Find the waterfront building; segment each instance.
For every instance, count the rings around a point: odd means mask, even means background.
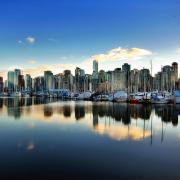
[[[174,73],[174,78],[173,78],[175,82],[178,82],[178,63],[177,62],[173,62],[172,65],[172,70]]]
[[[131,93],[136,92],[140,91],[139,90],[140,78],[140,71],[136,69],[134,69],[130,71],[130,75],[129,79],[130,83],[130,88],[129,88]]]
[[[55,89],[63,89],[63,73],[60,73],[56,75],[55,74],[54,79]]]
[[[142,68],[144,69],[140,70],[139,79],[139,88],[138,89],[142,92],[149,92],[151,89],[151,77],[149,69]]]
[[[7,94],[8,90],[8,80],[5,80],[4,85],[4,92],[6,92]]]
[[[73,75],[72,75],[70,70],[65,70],[63,74],[63,89],[67,89],[71,91],[71,93],[74,89],[73,86],[74,88],[73,84],[74,80],[73,82]]]
[[[92,91],[96,91],[98,87],[98,62],[99,61],[95,60],[93,62],[93,67],[92,80]]]
[[[92,75],[88,74],[85,74],[85,87],[84,85],[85,91],[92,91]]]
[[[25,84],[24,75],[19,75],[19,79],[18,82],[19,80],[18,85],[18,91],[23,91],[25,88]]]
[[[107,74],[104,70],[100,70],[98,74],[98,92],[105,93],[109,92],[108,91],[108,87]]]
[[[171,74],[171,81],[172,85],[171,83],[172,89],[173,90],[177,89],[178,77],[178,63],[174,62],[172,63]]]
[[[113,75],[112,71],[107,71],[106,74],[107,84],[106,82],[107,86],[106,85],[107,88],[107,92],[110,93],[112,92],[112,73]]]
[[[52,72],[50,71],[45,71],[44,74],[44,88],[47,92],[48,91],[52,89],[54,89],[54,77]]]
[[[1,94],[4,90],[3,77],[0,77],[0,92]]]
[[[171,66],[167,65],[163,67],[162,70],[161,85],[161,90],[163,91],[167,90],[165,91],[171,91],[172,89],[171,84],[172,86],[171,75],[171,70],[172,70]]]
[[[42,76],[40,76],[33,79],[33,88],[35,92],[40,92],[44,91],[44,77]]]
[[[15,74],[14,71],[9,71],[8,74],[8,92],[13,92],[15,88],[14,81]]]
[[[63,77],[64,77],[63,73],[60,73],[58,76],[58,89],[63,89]]]
[[[32,79],[30,75],[31,74],[26,74],[25,79],[25,90],[27,91],[31,91],[32,89]]]
[[[93,75],[97,76],[98,70],[98,62],[99,61],[95,60],[93,62],[93,72],[97,73]]]
[[[121,68],[116,68],[112,73],[112,85],[111,83],[112,87],[112,91],[117,91],[121,90],[125,91],[127,90],[126,85],[126,74],[124,70],[123,72]]]
[[[85,87],[85,71],[82,69],[78,67],[76,67],[75,72],[75,80],[76,92],[84,92],[85,88],[84,85]]]
[[[129,92],[130,88],[130,75],[131,67],[128,63],[124,63],[122,66],[122,70],[125,74],[125,86],[127,91]]]
[[[21,91],[20,90],[20,81],[22,77],[20,77],[21,75],[21,70],[19,69],[15,69],[14,72],[14,90],[17,92]]]

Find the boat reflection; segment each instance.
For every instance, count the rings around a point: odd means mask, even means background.
[[[89,127],[92,131],[101,135],[104,135],[116,140],[122,140],[127,139],[138,140],[150,137],[152,138],[153,131],[152,124],[152,120],[161,118],[159,119],[164,123],[170,123],[174,126],[178,126],[178,117],[180,114],[180,105],[145,105],[139,104],[135,105],[127,104],[122,104],[106,102],[88,102],[80,101],[76,102],[72,101],[58,101],[54,99],[34,98],[5,98],[0,100],[0,115],[2,116],[13,117],[18,120],[19,119],[26,119],[36,121],[53,123],[72,124],[81,123]],[[146,124],[148,124],[148,129]]]

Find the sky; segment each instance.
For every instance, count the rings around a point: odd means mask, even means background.
[[[59,73],[66,69],[71,69],[73,74],[76,66],[85,69],[86,73],[92,73],[92,60],[96,58],[99,62],[99,69],[112,70],[118,67],[121,67],[123,63],[130,63],[133,69],[150,68],[150,59],[153,63],[153,74],[160,70],[163,65],[170,64],[174,61],[180,63],[180,0],[85,0],[0,0],[0,75],[5,76],[8,70],[12,70],[15,68],[21,68],[25,73],[29,73],[33,76],[42,75],[44,70],[51,70],[55,73]]]

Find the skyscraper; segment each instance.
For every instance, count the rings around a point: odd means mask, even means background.
[[[163,67],[162,70],[161,84],[162,90],[164,90],[171,91],[172,85],[172,67],[168,65],[167,65]]]
[[[93,62],[93,67],[92,80],[92,90],[95,91],[96,91],[96,90],[98,87],[98,62],[99,61],[95,60]]]
[[[15,74],[14,71],[9,71],[8,74],[8,90],[9,92],[13,92],[15,88],[14,83],[14,78]]]
[[[23,91],[25,88],[25,84],[24,75],[19,75],[19,80],[18,85],[19,91]]]
[[[20,80],[21,70],[19,69],[15,69],[14,72],[14,87],[15,91],[20,91]]]
[[[73,91],[73,77],[70,70],[65,70],[63,74],[63,89],[67,89],[71,91]]]
[[[125,87],[127,90],[128,92],[130,89],[130,75],[131,67],[128,63],[124,63],[122,66],[122,70],[125,74]]]
[[[37,77],[33,79],[33,83],[31,84],[33,84],[33,88],[35,92],[40,92],[44,90],[44,77],[40,77],[42,76],[38,77]]]
[[[32,79],[30,75],[28,74],[26,74],[25,79],[25,90],[27,91],[31,91],[32,89]]]
[[[140,80],[139,85],[140,92],[141,91],[147,92],[151,90],[151,77],[149,69],[146,69],[144,68],[140,70],[140,74],[138,75],[140,75],[139,80]]]
[[[93,62],[93,72],[99,73],[98,72],[98,62],[99,61],[95,60]]]
[[[4,88],[3,81],[3,77],[0,77],[0,93],[2,93]]]
[[[178,63],[177,62],[173,62],[172,65],[172,70],[174,74],[174,79],[176,83],[178,80]]]
[[[126,81],[127,83],[126,79],[126,75],[124,71],[123,72],[121,68],[116,68],[112,73],[112,85],[111,83],[112,87],[112,91],[125,90],[126,90]]]
[[[54,77],[52,72],[50,71],[45,71],[44,74],[44,89],[48,91],[52,89],[54,89]]]

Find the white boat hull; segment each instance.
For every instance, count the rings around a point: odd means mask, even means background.
[[[161,100],[151,100],[151,103],[154,104],[167,104],[169,101],[165,99]]]

